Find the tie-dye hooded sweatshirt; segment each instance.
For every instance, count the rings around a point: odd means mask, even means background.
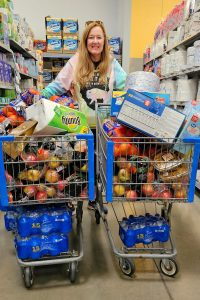
[[[100,83],[95,84],[95,75],[94,77],[94,81],[90,82],[84,91],[84,93],[77,84],[75,85],[73,84],[74,80],[74,73],[78,59],[78,52],[70,59],[60,72],[54,81],[47,86],[42,92],[43,96],[48,99],[53,95],[60,95],[66,93],[66,91],[72,90],[74,91],[79,104],[79,109],[86,115],[89,124],[92,129],[96,126],[95,107],[95,102],[106,103],[110,103],[112,98],[112,90],[123,90],[124,88],[126,77],[127,75],[115,58],[112,60],[109,72],[108,73],[108,80],[107,87],[105,84],[103,87],[98,84]]]

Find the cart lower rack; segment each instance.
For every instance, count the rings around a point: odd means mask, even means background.
[[[109,119],[110,110],[110,106],[106,105],[98,105],[97,110],[97,170],[99,177],[97,188],[98,208],[95,214],[97,223],[102,219],[113,251],[116,257],[118,257],[120,267],[123,273],[127,275],[132,275],[135,271],[135,267],[130,258],[151,258],[160,259],[160,267],[162,272],[168,276],[174,276],[178,271],[178,267],[175,258],[177,252],[173,240],[171,224],[170,220],[173,203],[183,203],[192,202],[194,198],[196,173],[197,169],[200,150],[200,138],[182,140],[177,138],[163,141],[143,136],[137,132],[114,122],[113,120]],[[115,226],[109,222],[103,211],[103,202],[108,203],[112,213],[113,219],[116,220]],[[116,224],[118,228],[118,235],[113,233],[116,229]]]

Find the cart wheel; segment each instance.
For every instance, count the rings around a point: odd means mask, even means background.
[[[178,273],[179,269],[178,271],[178,266],[175,260],[171,259],[163,259],[161,260],[160,261],[160,268],[163,274],[167,276],[172,277],[174,276]]]
[[[126,276],[130,276],[131,277],[133,273],[134,275],[135,271],[135,266],[129,259],[125,258],[119,258],[119,265],[121,269],[121,270]]]
[[[25,287],[28,289],[32,287],[33,285],[34,280],[33,277],[33,271],[31,267],[25,267],[23,270],[23,276]]]
[[[98,210],[95,210],[95,214],[96,224],[100,224],[100,218],[101,218],[100,214]]]
[[[72,262],[71,264],[70,262],[69,269],[69,276],[71,283],[74,283],[76,278],[76,262]]]

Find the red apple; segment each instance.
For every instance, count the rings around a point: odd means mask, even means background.
[[[153,194],[154,190],[154,188],[152,184],[150,183],[146,183],[148,184],[143,184],[142,187],[142,193],[146,196],[151,196]]]
[[[42,203],[46,202],[47,198],[47,192],[45,191],[38,191],[36,195],[36,200],[41,203]]]
[[[126,197],[127,199],[136,200],[138,196],[136,191],[134,190],[130,190],[126,191]]]

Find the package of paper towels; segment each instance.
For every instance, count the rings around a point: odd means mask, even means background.
[[[132,89],[139,91],[158,92],[160,89],[160,80],[158,76],[154,73],[150,72],[138,71],[136,72],[130,73],[127,77],[125,85],[125,90]]]

